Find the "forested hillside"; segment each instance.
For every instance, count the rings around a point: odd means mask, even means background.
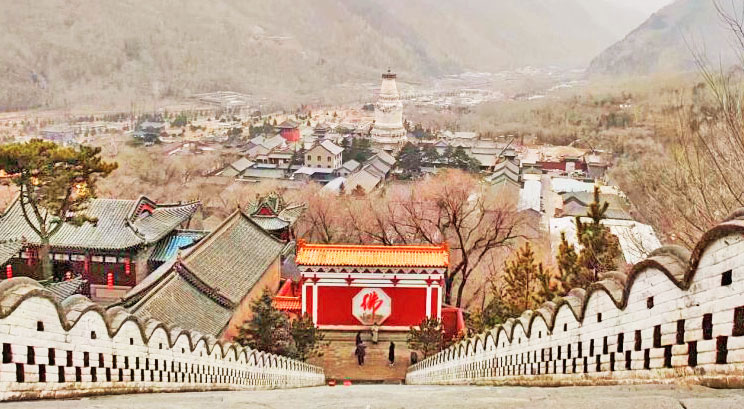
[[[622,36],[623,32],[640,19],[637,13],[591,0],[476,0],[465,2],[450,0],[434,2],[422,0],[216,0],[207,2],[200,0],[124,0],[108,2],[89,0],[38,0],[31,2],[0,0],[0,28],[0,111],[31,107],[58,107],[92,102],[120,107],[157,98],[179,97],[198,92],[229,89],[281,101],[303,101],[317,97],[333,98],[365,93],[361,82],[376,82],[380,71],[390,66],[412,81],[427,77],[470,70],[489,71],[532,65],[586,66],[591,57]]]

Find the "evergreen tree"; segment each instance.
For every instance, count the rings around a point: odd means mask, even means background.
[[[10,180],[19,190],[19,201],[25,221],[40,239],[41,247],[39,254],[42,264],[42,277],[47,280],[53,277],[52,265],[49,255],[51,238],[66,224],[80,226],[87,222],[96,223],[97,219],[86,214],[90,199],[96,197],[96,189],[99,178],[106,177],[119,166],[114,162],[104,162],[100,156],[101,148],[82,145],[78,148],[66,147],[38,139],[34,139],[27,143],[14,143],[0,146],[0,168],[10,176]]]
[[[407,337],[407,342],[409,349],[422,352],[425,358],[438,352],[442,349],[444,339],[441,321],[435,318],[425,317],[416,328],[411,326]]]
[[[574,287],[585,287],[592,281],[587,281],[587,277],[584,277],[583,270],[579,263],[579,256],[573,245],[568,242],[564,231],[561,234],[561,242],[559,246],[557,257],[557,261],[562,287],[562,291],[567,291]]]
[[[241,325],[238,335],[235,337],[235,341],[241,345],[250,347],[250,348],[279,355],[291,355],[297,352],[293,343],[290,323],[285,315],[274,307],[271,293],[265,289],[261,296],[252,303],[251,307],[252,313],[252,317]]]
[[[435,163],[440,159],[440,155],[436,149],[433,145],[426,145],[422,150],[422,158],[423,162],[428,163]]]
[[[314,324],[311,316],[305,315],[293,321],[291,325],[291,335],[295,346],[294,350],[295,354],[293,358],[305,361],[311,357],[320,355],[320,349],[324,336]]]
[[[452,165],[454,160],[455,150],[451,145],[447,145],[443,154],[442,157],[447,165],[448,166]]]
[[[529,242],[526,242],[524,246],[520,249],[512,260],[506,262],[504,273],[504,293],[505,301],[513,311],[520,313],[525,310],[538,306],[553,297],[550,285],[550,273],[544,269],[543,264],[536,262],[534,252]]]
[[[403,178],[409,178],[420,173],[421,169],[422,159],[421,152],[417,146],[409,142],[407,142],[398,154],[397,162],[398,166],[403,172]]]
[[[590,205],[586,216],[591,221],[583,222],[578,215],[575,220],[578,242],[581,247],[578,256],[573,245],[569,244],[563,235],[557,258],[564,288],[567,291],[574,287],[585,288],[597,281],[602,273],[615,270],[622,255],[618,238],[612,234],[609,228],[601,223],[606,217],[606,213],[609,206],[608,202],[601,203],[599,187],[595,186],[594,193],[594,200]]]

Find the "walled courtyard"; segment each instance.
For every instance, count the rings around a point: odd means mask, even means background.
[[[130,408],[137,409],[181,409],[214,407],[227,408],[416,408],[520,408],[581,409],[586,408],[647,409],[684,408],[688,409],[707,408],[723,409],[744,407],[744,390],[723,390],[694,386],[665,386],[661,385],[545,388],[510,387],[371,385],[354,385],[350,386],[321,387],[281,390],[115,395],[72,400],[9,402],[2,405],[3,409],[27,408],[42,409]]]

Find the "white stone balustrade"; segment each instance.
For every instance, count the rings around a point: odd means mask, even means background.
[[[609,273],[587,290],[574,289],[563,299],[545,304],[536,311],[529,311],[492,330],[463,341],[410,367],[406,378],[407,384],[438,384],[587,385],[655,382],[684,382],[719,387],[744,387],[744,211],[739,211],[724,222],[705,234],[692,253],[675,246],[662,247],[631,269],[628,274]]]
[[[72,296],[60,304],[34,280],[26,278],[14,278],[0,282],[0,343],[2,347],[2,363],[0,367],[0,400],[58,398],[102,394],[145,392],[165,392],[283,388],[323,385],[325,380],[322,369],[299,361],[249,349],[234,343],[218,341],[213,337],[178,328],[168,328],[155,320],[142,321],[120,308],[104,310],[83,296]]]

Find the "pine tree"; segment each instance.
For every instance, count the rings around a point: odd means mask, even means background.
[[[606,217],[606,213],[609,206],[608,202],[601,203],[599,187],[595,186],[594,193],[594,200],[590,205],[586,217],[592,220],[585,222],[578,215],[575,220],[578,242],[582,249],[577,254],[574,246],[568,243],[563,233],[557,257],[558,264],[561,275],[562,286],[565,292],[575,287],[585,288],[597,281],[602,273],[615,270],[622,255],[618,239],[602,222]]]
[[[411,326],[407,337],[407,342],[409,349],[422,352],[425,358],[441,350],[443,346],[443,331],[441,321],[435,318],[425,317],[416,328]]]
[[[291,355],[296,351],[291,334],[291,327],[289,321],[285,315],[273,306],[273,300],[270,292],[266,289],[260,297],[253,302],[251,306],[253,316],[247,321],[242,324],[237,335],[234,340],[241,345],[254,349],[280,355]]]
[[[402,169],[406,178],[409,178],[421,172],[422,157],[420,149],[412,143],[408,142],[402,148],[398,156],[398,167]]]
[[[504,273],[504,290],[503,294],[504,300],[510,306],[512,310],[519,312],[535,307],[552,298],[554,295],[551,290],[551,274],[544,268],[542,263],[536,262],[534,252],[529,242],[526,242],[524,246],[517,252],[516,257],[511,260],[506,262]]]
[[[27,143],[19,143],[7,144],[0,147],[0,168],[10,176],[10,181],[19,188],[19,201],[25,221],[40,239],[41,247],[39,254],[42,261],[43,279],[51,279],[53,272],[49,256],[51,238],[66,224],[80,226],[86,223],[96,223],[97,219],[86,214],[90,199],[96,197],[96,188],[99,178],[106,177],[118,167],[117,163],[104,162],[100,156],[101,148],[82,145],[78,148],[64,147],[51,142],[35,139]]]
[[[575,246],[567,241],[564,231],[561,234],[561,243],[559,246],[558,253],[556,257],[562,286],[563,293],[575,287],[585,288],[590,282],[588,277],[584,277],[584,270],[579,263],[579,255],[576,251]]]
[[[307,314],[291,322],[291,335],[295,346],[293,358],[305,361],[311,357],[320,355],[320,347],[324,339],[324,335],[320,331],[313,322],[312,317]]]
[[[609,206],[608,202],[601,203],[599,187],[595,185],[594,194],[594,200],[590,205],[587,216],[592,220],[586,223],[582,222],[580,217],[576,217],[577,236],[579,241],[583,248],[580,254],[580,262],[584,267],[593,272],[595,277],[604,272],[615,270],[617,267],[617,261],[621,255],[618,238],[611,233],[608,227],[605,226],[600,222],[606,218],[606,213]]]

